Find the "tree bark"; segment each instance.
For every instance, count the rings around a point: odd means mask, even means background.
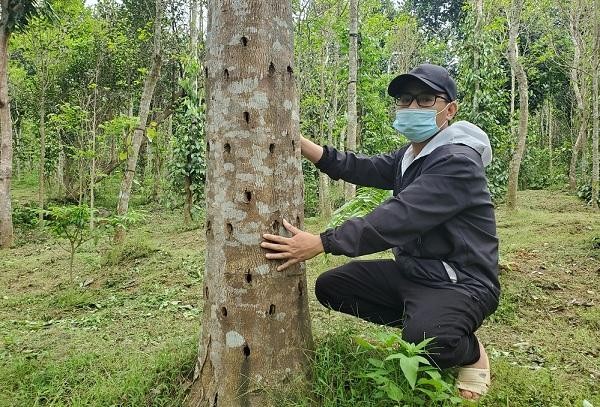
[[[331,204],[329,198],[329,177],[325,174],[319,171],[319,207],[321,216],[328,218],[331,216]],[[325,104],[325,73],[328,62],[328,53],[327,49],[328,45],[326,41],[323,46],[322,53],[320,80],[320,97],[321,103]],[[322,144],[326,143],[324,132],[325,120],[325,116],[326,110],[324,105],[320,112],[319,127],[319,143]]]
[[[358,59],[358,0],[350,0],[349,40],[349,70],[348,93],[348,122],[346,146],[347,150],[352,151],[356,151],[357,147],[357,81]],[[347,201],[354,198],[356,189],[355,185],[346,182],[345,187],[345,197]]]
[[[592,206],[595,210],[599,209],[598,201],[599,195],[599,144],[600,118],[599,81],[600,59],[600,14],[599,10],[600,6],[597,0],[593,4],[594,9],[593,16],[594,20],[593,35],[594,40],[593,60],[592,78],[593,108],[593,121],[592,144]]]
[[[38,169],[39,173],[38,202],[40,209],[44,209],[45,199],[45,155],[46,151],[45,142],[45,106],[46,86],[42,85],[39,108],[39,117],[40,151],[40,156]],[[43,224],[43,212],[39,212],[39,223],[41,227]]]
[[[526,74],[518,56],[518,37],[520,25],[520,17],[523,6],[523,0],[513,0],[509,14],[509,42],[508,57],[511,67],[513,68],[518,85],[519,95],[519,126],[518,137],[515,150],[509,166],[509,171],[507,197],[507,207],[512,210],[516,209],[519,173],[526,142],[528,121],[528,82]]]
[[[0,26],[0,248],[8,248],[12,246],[14,237],[12,218],[11,186],[12,174],[13,146],[12,148],[12,124],[8,91],[8,44],[10,35]],[[2,7],[7,6],[3,0]]]
[[[475,22],[474,31],[475,38],[481,38],[482,28],[484,16],[483,13],[483,0],[474,0],[474,5],[473,3],[476,18]],[[472,117],[475,118],[479,113],[479,103],[480,85],[479,81],[475,81],[475,86],[473,94],[472,113]],[[478,74],[480,67],[480,62],[479,58],[480,56],[481,50],[475,47],[474,46],[473,53],[473,71]]]
[[[139,116],[139,120],[133,134],[132,144],[121,186],[117,210],[118,215],[125,215],[127,212],[140,149],[143,140],[150,108],[150,104],[159,78],[162,60],[161,55],[162,15],[162,4],[161,0],[155,0],[156,14],[154,24],[153,53],[152,58],[152,66],[145,80],[142,95],[140,101]],[[114,239],[115,243],[122,243],[125,236],[125,229],[122,227],[118,227],[115,233]]]
[[[300,154],[298,97],[295,89],[292,6],[290,1],[269,2],[249,0],[239,7],[231,7],[228,1],[210,0],[208,4],[208,27],[205,68],[207,111],[206,133],[207,137],[206,228],[207,236],[203,318],[199,352],[191,391],[186,401],[188,406],[262,406],[268,403],[264,389],[272,389],[310,374],[306,350],[312,349],[312,341],[304,264],[297,264],[281,272],[276,272],[277,262],[267,261],[260,246],[263,233],[285,234],[282,218],[301,228],[303,215],[303,182]]]
[[[569,169],[569,187],[571,191],[575,191],[577,187],[577,164],[578,156],[582,149],[587,127],[587,119],[586,115],[584,91],[585,81],[582,80],[581,67],[581,61],[582,45],[581,36],[579,32],[580,20],[580,11],[578,6],[579,2],[574,2],[571,6],[569,14],[569,29],[572,43],[574,48],[573,61],[570,71],[570,78],[576,102],[576,115],[575,122],[578,127],[578,131],[576,139],[573,145]]]

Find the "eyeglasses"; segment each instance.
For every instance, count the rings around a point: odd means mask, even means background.
[[[432,107],[436,102],[438,98],[443,100],[447,102],[451,102],[449,100],[441,96],[436,95],[432,94],[422,94],[416,95],[405,93],[407,94],[401,94],[395,98],[395,103],[397,107],[405,108],[410,106],[415,99],[418,106],[421,107]]]

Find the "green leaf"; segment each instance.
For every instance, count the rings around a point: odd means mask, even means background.
[[[418,368],[418,361],[414,357],[408,358],[410,357],[406,357],[400,360],[400,365],[403,373],[411,388],[414,389],[416,384]]]

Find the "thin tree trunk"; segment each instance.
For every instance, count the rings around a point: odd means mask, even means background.
[[[600,6],[598,1],[594,1],[594,24],[593,35],[594,41],[592,78],[593,102],[593,121],[592,144],[592,206],[595,210],[599,209],[598,201],[599,195],[599,175],[600,170],[599,165],[599,142],[600,120],[599,80],[600,60],[600,12],[599,10]]]
[[[184,191],[185,195],[184,206],[184,225],[189,225],[193,219],[192,218],[193,197],[192,188],[191,190],[192,183],[190,175],[184,175]]]
[[[241,13],[224,6],[230,2],[210,0],[208,4],[208,28],[205,73],[206,81],[208,161],[206,191],[206,259],[202,331],[194,379],[187,401],[187,406],[268,406],[267,392],[309,374],[308,351],[312,344],[304,264],[297,264],[282,272],[276,272],[277,262],[266,260],[259,245],[265,232],[283,234],[282,218],[301,227],[303,214],[302,177],[300,156],[298,100],[295,87],[292,5],[290,1],[272,2],[248,0]]]
[[[45,202],[45,155],[46,151],[45,144],[45,96],[45,86],[42,86],[42,88],[39,106],[39,112],[40,126],[39,130],[40,138],[40,145],[39,174],[39,181],[38,200],[39,208],[43,210]],[[43,212],[40,211],[39,216],[39,222],[40,226],[43,226]]]
[[[348,93],[348,127],[346,145],[347,150],[356,151],[357,147],[357,81],[358,59],[358,0],[350,0],[349,42],[349,70]],[[347,201],[355,197],[356,186],[347,182],[345,185],[345,197]]]
[[[0,28],[0,248],[8,248],[12,246],[14,237],[12,218],[11,188],[13,152],[12,141],[12,124],[8,91],[8,44],[10,35],[4,29]],[[6,6],[5,1],[2,1],[2,7]]]
[[[323,105],[320,111],[319,130],[319,143],[324,144],[326,143],[324,131],[325,121],[325,108],[324,104],[326,103],[325,92],[325,72],[329,57],[327,49],[329,43],[325,42],[323,46],[322,53],[320,80],[320,100]],[[319,171],[319,207],[321,216],[329,218],[331,214],[331,206],[329,198],[329,177],[325,174]]]
[[[144,87],[140,101],[139,116],[139,120],[133,135],[131,153],[128,158],[126,169],[122,181],[117,210],[118,215],[125,215],[127,212],[140,149],[143,140],[150,108],[150,104],[159,78],[162,60],[161,55],[162,15],[162,4],[161,0],[155,0],[156,15],[154,23],[153,53],[152,58],[152,66],[144,82]],[[118,227],[115,233],[114,240],[117,244],[123,242],[125,235],[125,229],[122,227]]]
[[[90,173],[90,184],[89,188],[90,194],[90,229],[94,229],[95,225],[94,224],[95,188],[96,174],[96,147],[97,125],[97,110],[98,88],[98,83],[100,59],[99,60],[96,69],[94,93],[93,102],[92,123],[91,122],[92,127],[91,131],[92,135],[92,159]]]
[[[526,142],[528,123],[528,82],[526,74],[520,61],[518,55],[518,37],[520,25],[520,17],[523,5],[523,0],[513,0],[509,17],[509,42],[508,59],[515,73],[519,91],[519,132],[515,151],[511,160],[509,170],[507,198],[507,207],[513,211],[516,207],[519,173]]]
[[[587,124],[586,111],[584,103],[585,97],[583,96],[585,82],[581,80],[582,76],[580,73],[581,65],[580,63],[581,59],[582,45],[579,30],[580,15],[578,6],[578,1],[571,5],[569,16],[569,29],[574,51],[572,66],[570,70],[570,78],[576,102],[576,111],[575,122],[578,127],[578,133],[574,144],[573,144],[569,170],[569,187],[571,191],[575,191],[577,187],[577,166],[578,156],[583,146]]]
[[[474,29],[474,35],[476,39],[481,37],[483,21],[483,0],[474,0],[474,8],[476,19]],[[480,83],[476,80],[474,84],[475,86],[473,93],[472,116],[475,117],[479,114],[479,105]],[[479,58],[481,51],[478,47],[474,47],[473,52],[473,72],[478,74],[480,67],[480,62]]]

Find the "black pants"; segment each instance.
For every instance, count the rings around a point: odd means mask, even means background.
[[[317,278],[315,289],[315,294],[320,303],[329,308],[379,324],[401,327],[403,339],[409,342],[418,343],[426,338],[435,337],[428,347],[429,359],[440,368],[446,368],[471,364],[477,361],[480,356],[478,341],[474,333],[486,316],[495,310],[495,305],[487,304],[476,296],[470,296],[451,288],[434,288],[407,278],[394,260],[377,260],[375,261],[354,261],[324,273]]]

